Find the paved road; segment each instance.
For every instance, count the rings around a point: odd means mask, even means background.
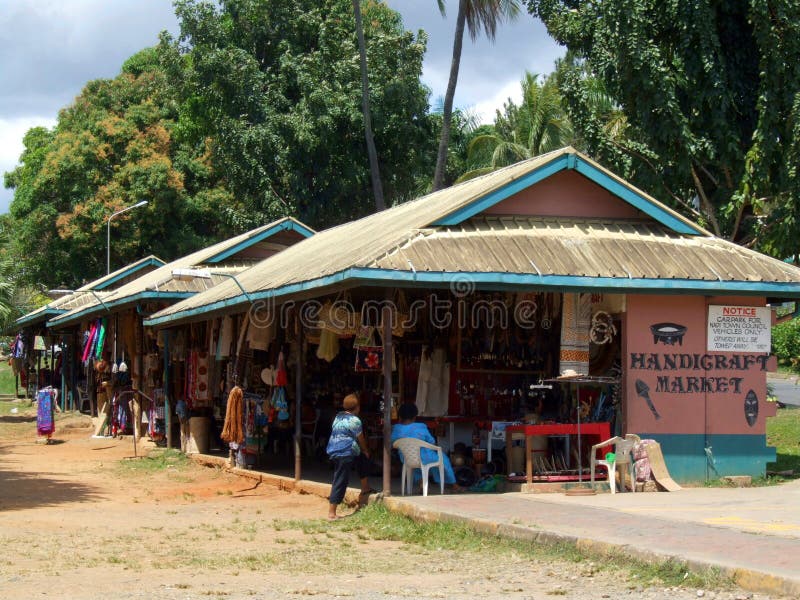
[[[798,376],[793,376],[788,378],[768,377],[768,384],[772,387],[773,391],[777,396],[780,402],[789,405],[800,406],[800,382]]]

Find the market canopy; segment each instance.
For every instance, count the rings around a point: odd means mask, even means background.
[[[446,287],[455,280],[467,278],[479,289],[560,289],[629,292],[673,292],[800,297],[800,269],[716,237],[580,153],[568,147],[505,168],[372,215],[324,231],[241,273],[238,281],[247,293],[229,281],[154,314],[144,325],[173,325],[259,299],[286,300],[304,295],[322,295],[338,288],[365,285],[395,287]]]
[[[164,261],[154,255],[150,255],[85,284],[74,291],[70,290],[63,290],[64,294],[45,305],[26,314],[16,320],[12,329],[19,329],[45,323],[50,318],[96,302],[104,296],[108,295],[113,288],[119,287],[148,271],[165,265]]]
[[[301,240],[313,235],[314,231],[295,219],[286,217],[177,259],[139,277],[101,297],[90,297],[88,301],[50,320],[47,325],[54,328],[66,326],[90,318],[102,316],[114,309],[122,309],[143,301],[174,301],[189,297],[227,280],[266,258],[282,251]],[[185,277],[186,273],[197,273],[196,277]]]

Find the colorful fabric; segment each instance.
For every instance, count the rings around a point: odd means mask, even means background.
[[[331,432],[326,450],[329,458],[338,458],[359,455],[361,451],[357,439],[362,432],[363,428],[360,418],[351,413],[343,411],[338,413],[333,422]]]
[[[55,390],[50,389],[44,389],[37,392],[37,434],[49,436],[53,433],[55,428],[54,423]]]
[[[97,342],[94,355],[95,358],[98,359],[102,358],[103,349],[104,347],[107,329],[107,322],[105,318],[100,321],[97,336]]]
[[[401,438],[412,438],[421,440],[435,445],[436,441],[425,424],[420,422],[415,422],[407,424],[397,423],[392,427],[391,438],[392,443]],[[448,456],[443,455],[445,478],[445,484],[455,484],[456,480],[452,466]],[[420,457],[423,464],[434,462],[438,459],[438,452],[425,448],[420,448]],[[439,473],[438,469],[434,468],[430,471],[435,482],[439,484]],[[421,469],[414,469],[414,482],[421,480]],[[402,452],[398,452],[402,463],[404,459]]]
[[[573,371],[581,375],[589,375],[589,352],[591,316],[591,294],[578,294],[564,293],[563,298],[561,338],[561,346],[559,358],[559,372]]]

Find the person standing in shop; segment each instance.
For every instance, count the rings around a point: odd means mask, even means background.
[[[328,520],[334,520],[338,518],[337,511],[339,504],[343,501],[350,477],[351,470],[355,467],[361,482],[361,490],[358,503],[359,508],[366,505],[370,493],[375,491],[369,488],[368,477],[371,465],[362,423],[358,415],[360,411],[360,403],[357,394],[350,394],[343,399],[343,410],[338,413],[334,419],[330,436],[327,447],[327,453],[334,466],[334,470],[329,503]]]

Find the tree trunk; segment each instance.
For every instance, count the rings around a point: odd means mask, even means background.
[[[442,127],[432,191],[436,191],[443,188],[447,160],[453,102],[458,76],[465,24],[467,0],[459,0],[459,6],[455,32],[450,74],[444,102]]]
[[[365,43],[360,8],[360,0],[353,0],[353,4],[359,49],[362,85],[362,106],[365,128],[365,135],[370,167],[371,178],[377,212],[384,210],[385,206],[376,149],[374,142],[372,130],[368,82],[368,78]]]

